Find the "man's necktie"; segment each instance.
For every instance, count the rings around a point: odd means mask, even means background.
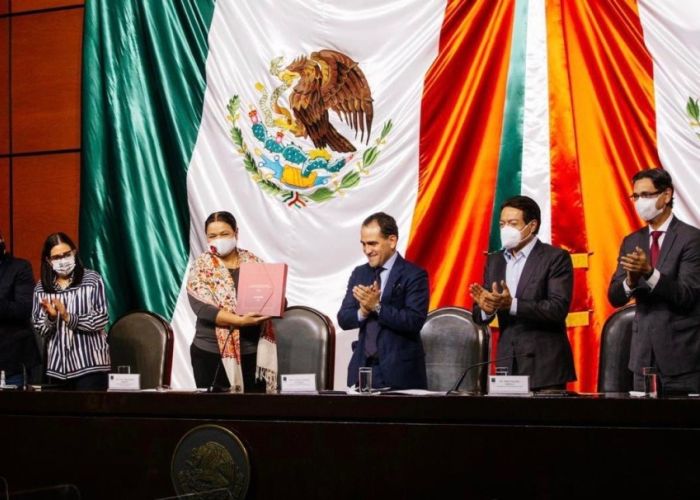
[[[651,233],[652,241],[650,249],[650,263],[653,269],[655,268],[658,261],[660,250],[659,240],[663,233],[662,231],[652,231]]]
[[[380,328],[377,315],[372,311],[366,322],[365,331],[365,355],[369,357],[377,355],[377,341]],[[381,273],[384,269],[382,266],[375,269],[374,281],[381,291]]]

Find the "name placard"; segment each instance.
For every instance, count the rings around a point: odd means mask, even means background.
[[[498,375],[489,375],[488,380],[488,395],[526,395],[530,394],[529,385],[529,375],[514,375],[510,376]]]
[[[108,382],[108,390],[113,391],[140,391],[140,374],[109,373]]]
[[[281,374],[281,380],[280,393],[317,393],[316,380],[316,375],[312,373],[310,374]]]

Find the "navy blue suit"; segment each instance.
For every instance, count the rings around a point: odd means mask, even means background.
[[[390,387],[394,389],[427,388],[425,356],[420,336],[420,331],[426,319],[429,305],[429,286],[427,272],[398,255],[386,281],[380,302],[381,308],[378,318],[380,329],[377,340],[377,355],[379,362],[373,369],[373,387]],[[356,285],[371,285],[374,280],[374,270],[366,263],[354,269],[349,280],[345,297],[337,316],[340,327],[346,330],[360,328],[359,340],[353,344],[353,354],[348,367],[348,386],[356,385],[358,380],[358,368],[366,365],[365,344],[365,321],[359,322],[358,317],[359,304],[351,292]]]

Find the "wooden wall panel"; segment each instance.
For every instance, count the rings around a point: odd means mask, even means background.
[[[10,147],[9,124],[9,32],[10,18],[0,18],[0,155],[8,153]]]
[[[5,158],[0,158],[0,230],[9,248],[11,243],[10,224],[10,196],[9,159]]]
[[[13,177],[13,204],[15,241],[14,250],[16,255],[31,260],[36,276],[38,272],[41,248],[46,237],[52,232],[63,231],[77,242],[78,238],[78,220],[80,176],[80,155],[75,153],[19,157],[14,158]]]
[[[11,8],[13,13],[30,11],[53,8],[57,8],[84,4],[84,0],[11,0]],[[8,0],[3,1],[8,2]]]
[[[13,149],[15,153],[80,148],[80,94],[81,56],[83,9],[70,9],[12,17],[11,64],[12,96],[12,125]]]

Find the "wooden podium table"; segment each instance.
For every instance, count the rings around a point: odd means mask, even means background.
[[[251,471],[247,498],[362,499],[427,498],[607,498],[618,493],[621,497],[700,498],[700,399],[646,400],[607,396],[505,398],[456,396],[249,395],[141,392],[132,393],[0,392],[0,473],[13,491],[65,483],[77,485],[84,499],[155,499],[176,495],[170,476],[173,454],[182,436],[198,426],[211,423],[232,431],[246,447]]]

